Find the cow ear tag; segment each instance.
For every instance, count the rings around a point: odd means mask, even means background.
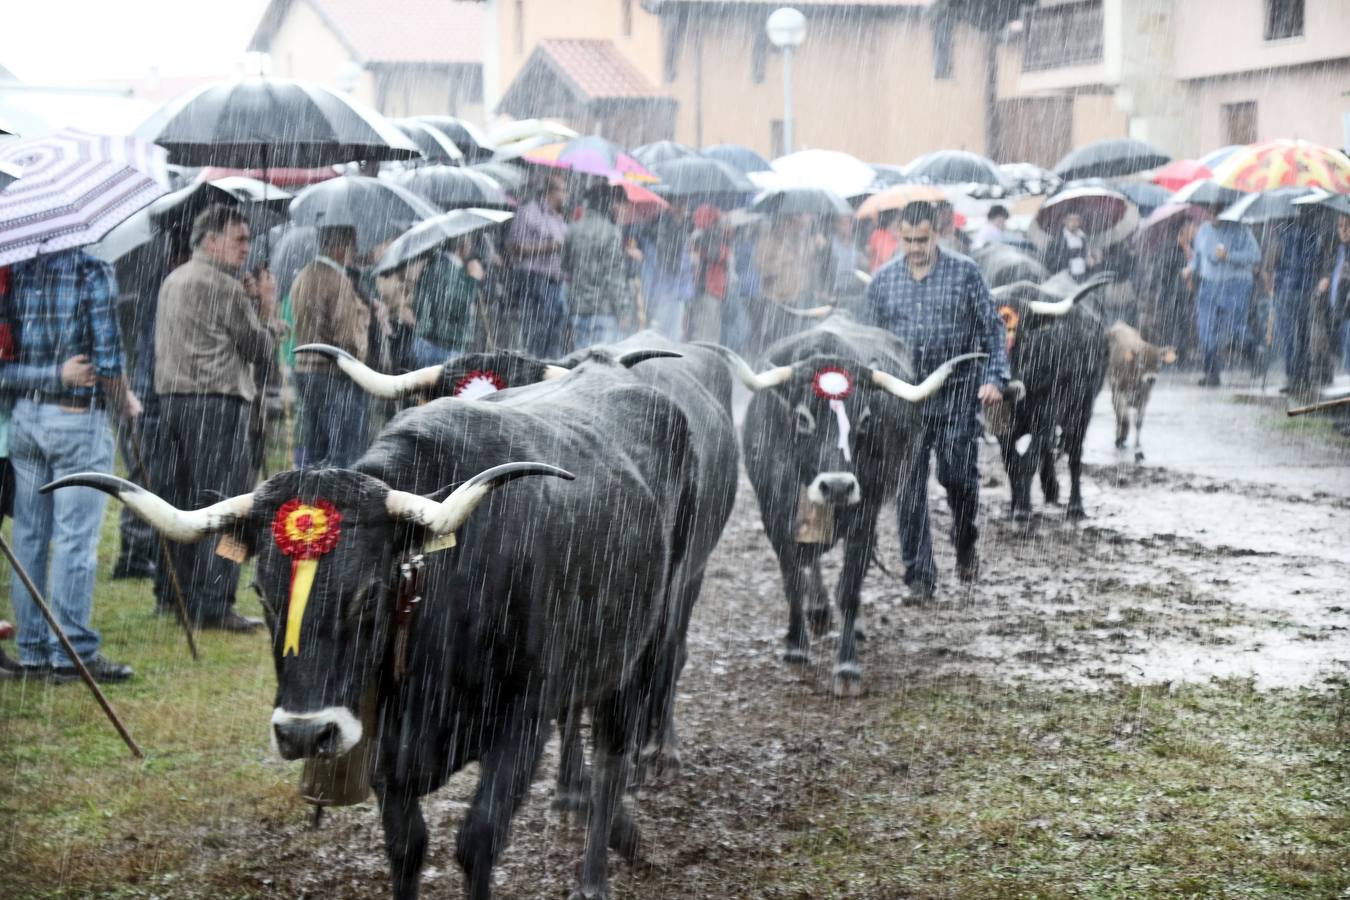
[[[442,550],[454,548],[457,544],[456,536],[454,532],[447,533],[449,534],[434,538],[424,544],[421,551],[423,555],[434,553]]]
[[[230,534],[223,534],[219,537],[214,554],[218,556],[236,563],[242,564],[248,557],[248,547]]]
[[[480,370],[473,370],[458,380],[451,394],[453,398],[468,400],[477,399],[507,388],[507,384],[504,378],[494,371]]]
[[[340,533],[341,514],[331,502],[319,498],[312,504],[304,503],[298,498],[291,498],[278,509],[272,527],[274,540],[281,552],[292,559],[287,621],[282,655],[299,655],[301,627],[308,599],[314,583],[319,558],[329,552],[336,546]]]

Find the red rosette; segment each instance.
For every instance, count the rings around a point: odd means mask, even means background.
[[[298,498],[292,498],[281,505],[274,518],[272,529],[274,541],[284,554],[293,559],[315,559],[329,552],[336,546],[340,533],[341,514],[331,502],[319,498],[312,503],[303,502]]]
[[[817,370],[812,380],[812,388],[817,397],[828,400],[844,400],[852,393],[854,386],[853,378],[847,370],[836,366],[826,366]]]
[[[504,378],[494,371],[474,370],[465,375],[457,381],[451,395],[456,398],[461,398],[467,391],[471,394],[465,399],[472,399],[494,392],[506,389],[507,384]]]

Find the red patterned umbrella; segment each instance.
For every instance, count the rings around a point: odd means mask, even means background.
[[[1276,140],[1235,151],[1216,169],[1215,178],[1220,184],[1246,192],[1266,191],[1284,187],[1315,187],[1334,193],[1350,193],[1350,159],[1338,150],[1301,140]]]
[[[1199,161],[1182,159],[1173,161],[1157,169],[1153,175],[1152,182],[1174,192],[1194,181],[1212,178],[1214,174],[1208,167]]]

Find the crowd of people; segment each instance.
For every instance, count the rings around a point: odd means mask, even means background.
[[[933,452],[957,520],[958,574],[973,579],[978,487],[975,402],[997,403],[1009,374],[987,284],[965,254],[998,242],[1023,247],[1047,268],[1079,280],[1109,269],[1132,293],[1119,312],[1154,343],[1171,345],[1217,386],[1225,357],[1264,340],[1265,309],[1293,391],[1307,390],[1328,380],[1338,352],[1350,363],[1349,215],[1329,229],[1308,218],[1273,223],[1260,234],[1207,213],[1187,217],[1162,246],[1137,253],[1129,243],[1096,249],[1079,216],[1067,215],[1042,252],[1008,229],[1009,210],[994,205],[982,226],[967,234],[950,204],[919,201],[869,220],[845,215],[724,209],[713,203],[672,204],[652,219],[639,220],[623,189],[536,167],[511,221],[457,238],[390,270],[374,270],[384,246],[362,253],[355,227],[320,227],[311,256],[296,271],[269,272],[244,210],[213,204],[163,240],[158,264],[123,273],[79,249],[43,255],[1,273],[0,387],[7,415],[0,417],[0,452],[8,458],[3,496],[14,519],[15,553],[52,602],[79,655],[100,681],[129,679],[131,669],[101,656],[99,633],[90,627],[95,554],[106,497],[93,489],[40,493],[42,484],[74,472],[112,472],[118,442],[130,477],[182,509],[246,492],[267,463],[269,436],[289,427],[290,464],[350,466],[391,410],[368,397],[324,355],[293,352],[301,344],[326,343],[381,371],[413,371],[480,348],[516,348],[547,360],[650,328],[674,340],[715,340],[750,357],[802,326],[804,316],[822,306],[841,308],[906,338],[922,351],[915,362],[920,377],[972,340],[992,354],[988,381],[970,388],[972,402],[931,423],[924,453]],[[115,577],[152,577],[158,611],[176,615],[178,588],[193,626],[249,633],[263,624],[234,610],[239,567],[209,544],[175,544],[164,559],[154,535],[131,514],[124,514]],[[74,672],[16,575],[11,587],[24,671],[58,679]],[[935,579],[924,492],[917,488],[900,514],[908,581],[930,591]]]

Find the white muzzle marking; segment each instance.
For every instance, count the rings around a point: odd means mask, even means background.
[[[294,724],[333,724],[337,726],[341,739],[337,755],[342,755],[353,749],[362,737],[363,727],[358,718],[346,707],[338,706],[307,713],[292,713],[280,707],[275,708],[271,719],[272,727],[269,731],[271,747],[274,753],[280,755],[276,735],[276,726]]]
[[[848,506],[861,502],[861,493],[860,486],[855,476],[850,473],[831,472],[818,474],[808,487],[807,496],[809,501],[816,504],[825,504],[829,502],[823,489],[827,485],[834,489],[836,494],[838,490],[846,487],[849,491],[847,502]]]

